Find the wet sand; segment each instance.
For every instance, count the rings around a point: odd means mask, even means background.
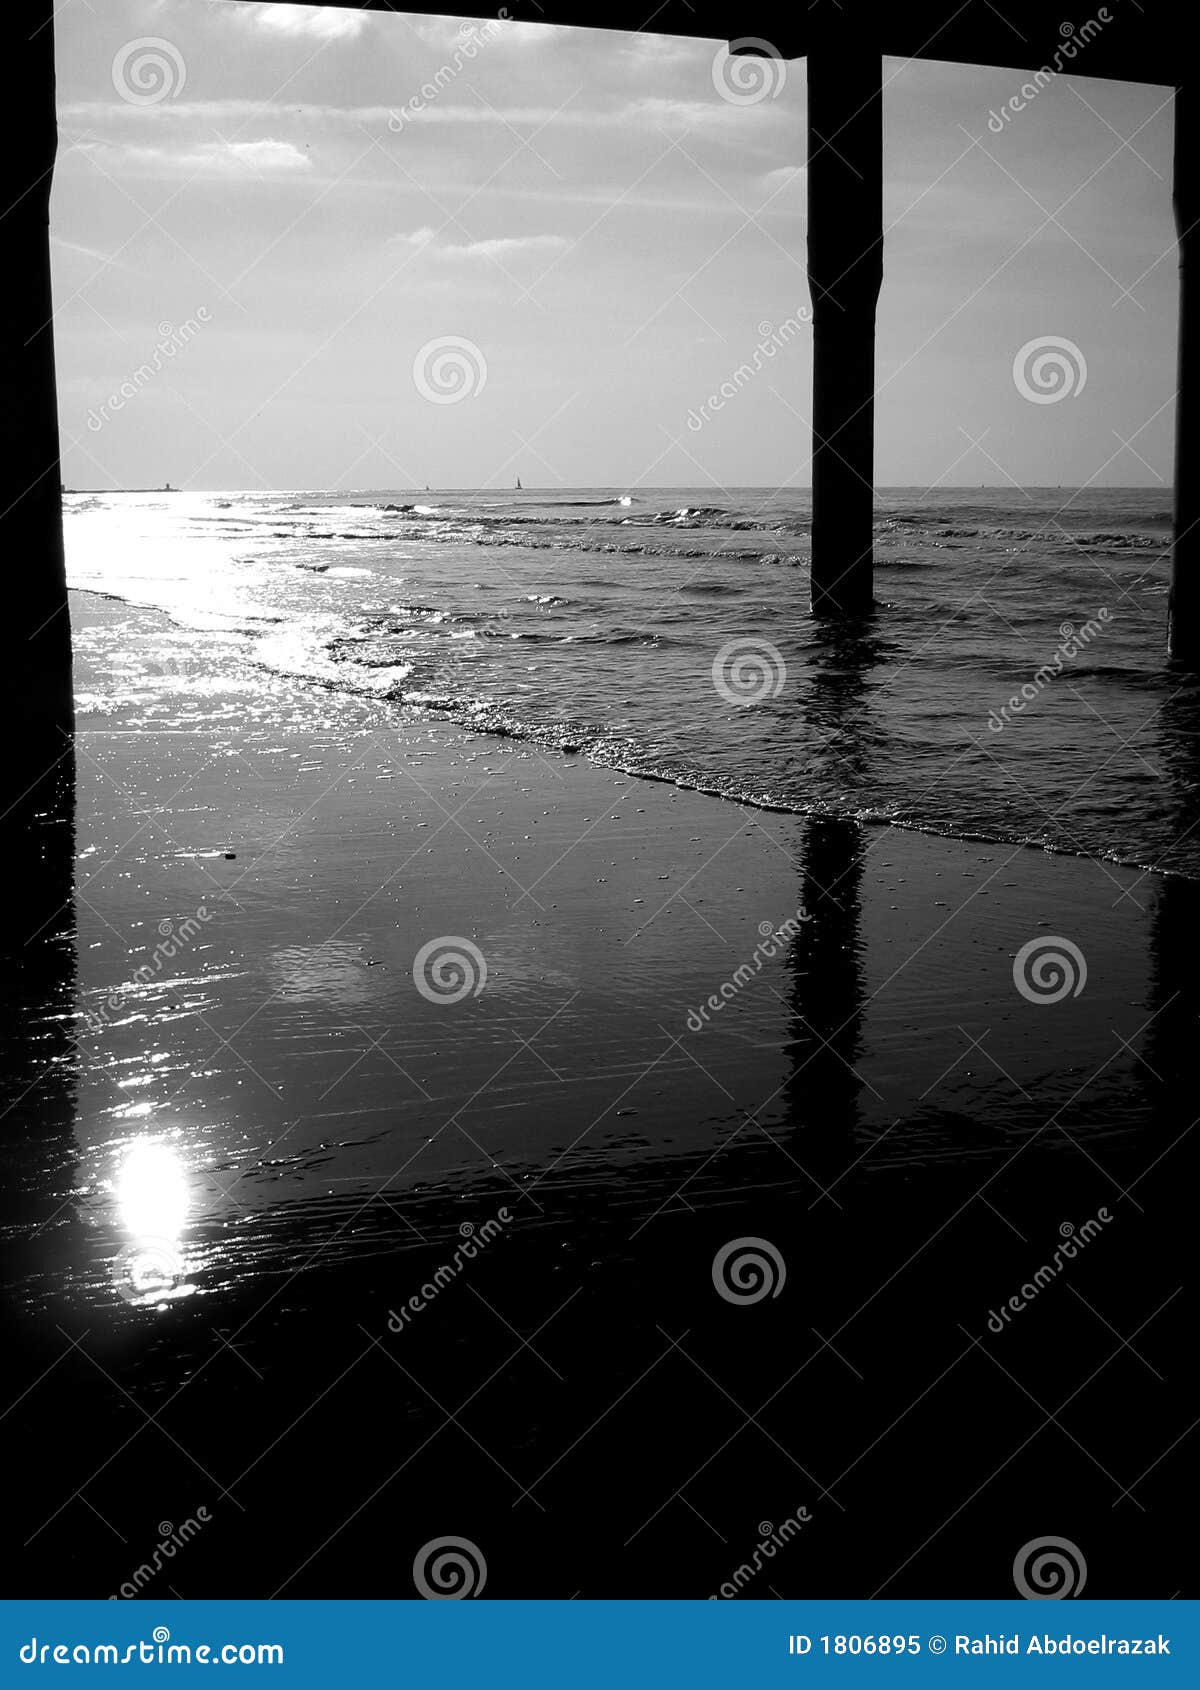
[[[148,1596],[413,1596],[413,1556],[433,1538],[467,1537],[487,1560],[487,1596],[709,1596],[798,1508],[812,1517],[741,1586],[744,1596],[1009,1595],[1017,1550],[1045,1534],[1071,1538],[1088,1559],[1088,1596],[1171,1596],[1167,1551],[1187,1446],[1185,1262],[1195,1093],[1185,1065],[1198,1007],[1187,934],[1197,912],[1193,885],[1042,853],[751,810],[264,674],[217,640],[200,647],[158,616],[77,594],[79,723],[70,873],[71,793],[40,809],[46,844],[8,921],[5,1126],[12,1170],[3,1216],[11,1367],[6,1426],[36,1475],[11,1512],[16,1594],[112,1594],[177,1524],[210,1516],[140,1589]],[[1068,939],[1087,963],[1083,990],[1050,1003],[1016,989],[1013,958],[1030,941]],[[713,1263],[746,1238],[770,1284],[724,1279]],[[413,963],[425,946],[464,957],[467,974],[430,962],[419,990]],[[131,1248],[149,1238],[159,1256],[157,1280]]]

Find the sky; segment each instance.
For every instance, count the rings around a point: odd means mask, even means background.
[[[61,141],[51,214],[64,475],[67,486],[357,489],[484,486],[807,487],[810,477],[811,335],[806,278],[805,62],[763,62],[743,88],[715,42],[221,0],[64,0],[56,19]],[[885,60],[885,275],[877,333],[876,483],[880,486],[1171,484],[1177,262],[1170,198],[1171,90],[1058,75],[1015,112],[1024,72]],[[1039,386],[1030,342],[1053,340]]]

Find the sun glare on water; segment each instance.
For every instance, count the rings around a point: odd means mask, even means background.
[[[160,1140],[135,1141],[123,1154],[114,1191],[120,1223],[133,1240],[119,1252],[111,1268],[118,1294],[133,1304],[154,1305],[188,1294],[192,1288],[184,1284],[185,1260],[182,1237],[189,1206],[188,1183],[180,1155],[168,1144]]]

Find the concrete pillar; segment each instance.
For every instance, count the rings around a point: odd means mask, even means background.
[[[1174,536],[1168,620],[1168,650],[1170,658],[1190,668],[1200,669],[1200,320],[1200,301],[1193,297],[1200,286],[1200,173],[1197,164],[1198,127],[1196,89],[1180,87],[1176,89],[1173,203],[1178,237],[1179,291],[1178,359],[1174,487]]]
[[[48,215],[57,137],[52,0],[25,0],[0,8],[0,59],[6,71],[4,100],[0,101],[0,266],[9,279],[0,318],[0,550],[4,559],[3,605],[0,616],[0,721],[9,744],[1,754],[0,808],[13,799],[17,765],[63,750],[62,733],[72,729],[71,650],[63,553],[60,458],[52,325]],[[20,758],[12,741],[22,740]]]
[[[876,304],[882,278],[882,65],[867,28],[848,8],[826,0],[811,7],[808,64],[808,271],[814,318],[811,602],[814,615],[863,615],[873,608],[874,341]]]

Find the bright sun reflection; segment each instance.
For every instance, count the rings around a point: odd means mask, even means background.
[[[110,1269],[119,1296],[132,1304],[158,1308],[195,1290],[186,1283],[187,1266],[182,1236],[189,1206],[187,1181],[183,1161],[171,1146],[157,1139],[132,1143],[122,1156],[115,1187],[118,1216],[133,1241],[118,1253]]]
[[[138,1238],[177,1239],[182,1232],[188,1209],[188,1189],[181,1158],[170,1146],[160,1141],[139,1141],[130,1146],[122,1160],[117,1180],[116,1195],[120,1219],[126,1230]]]

